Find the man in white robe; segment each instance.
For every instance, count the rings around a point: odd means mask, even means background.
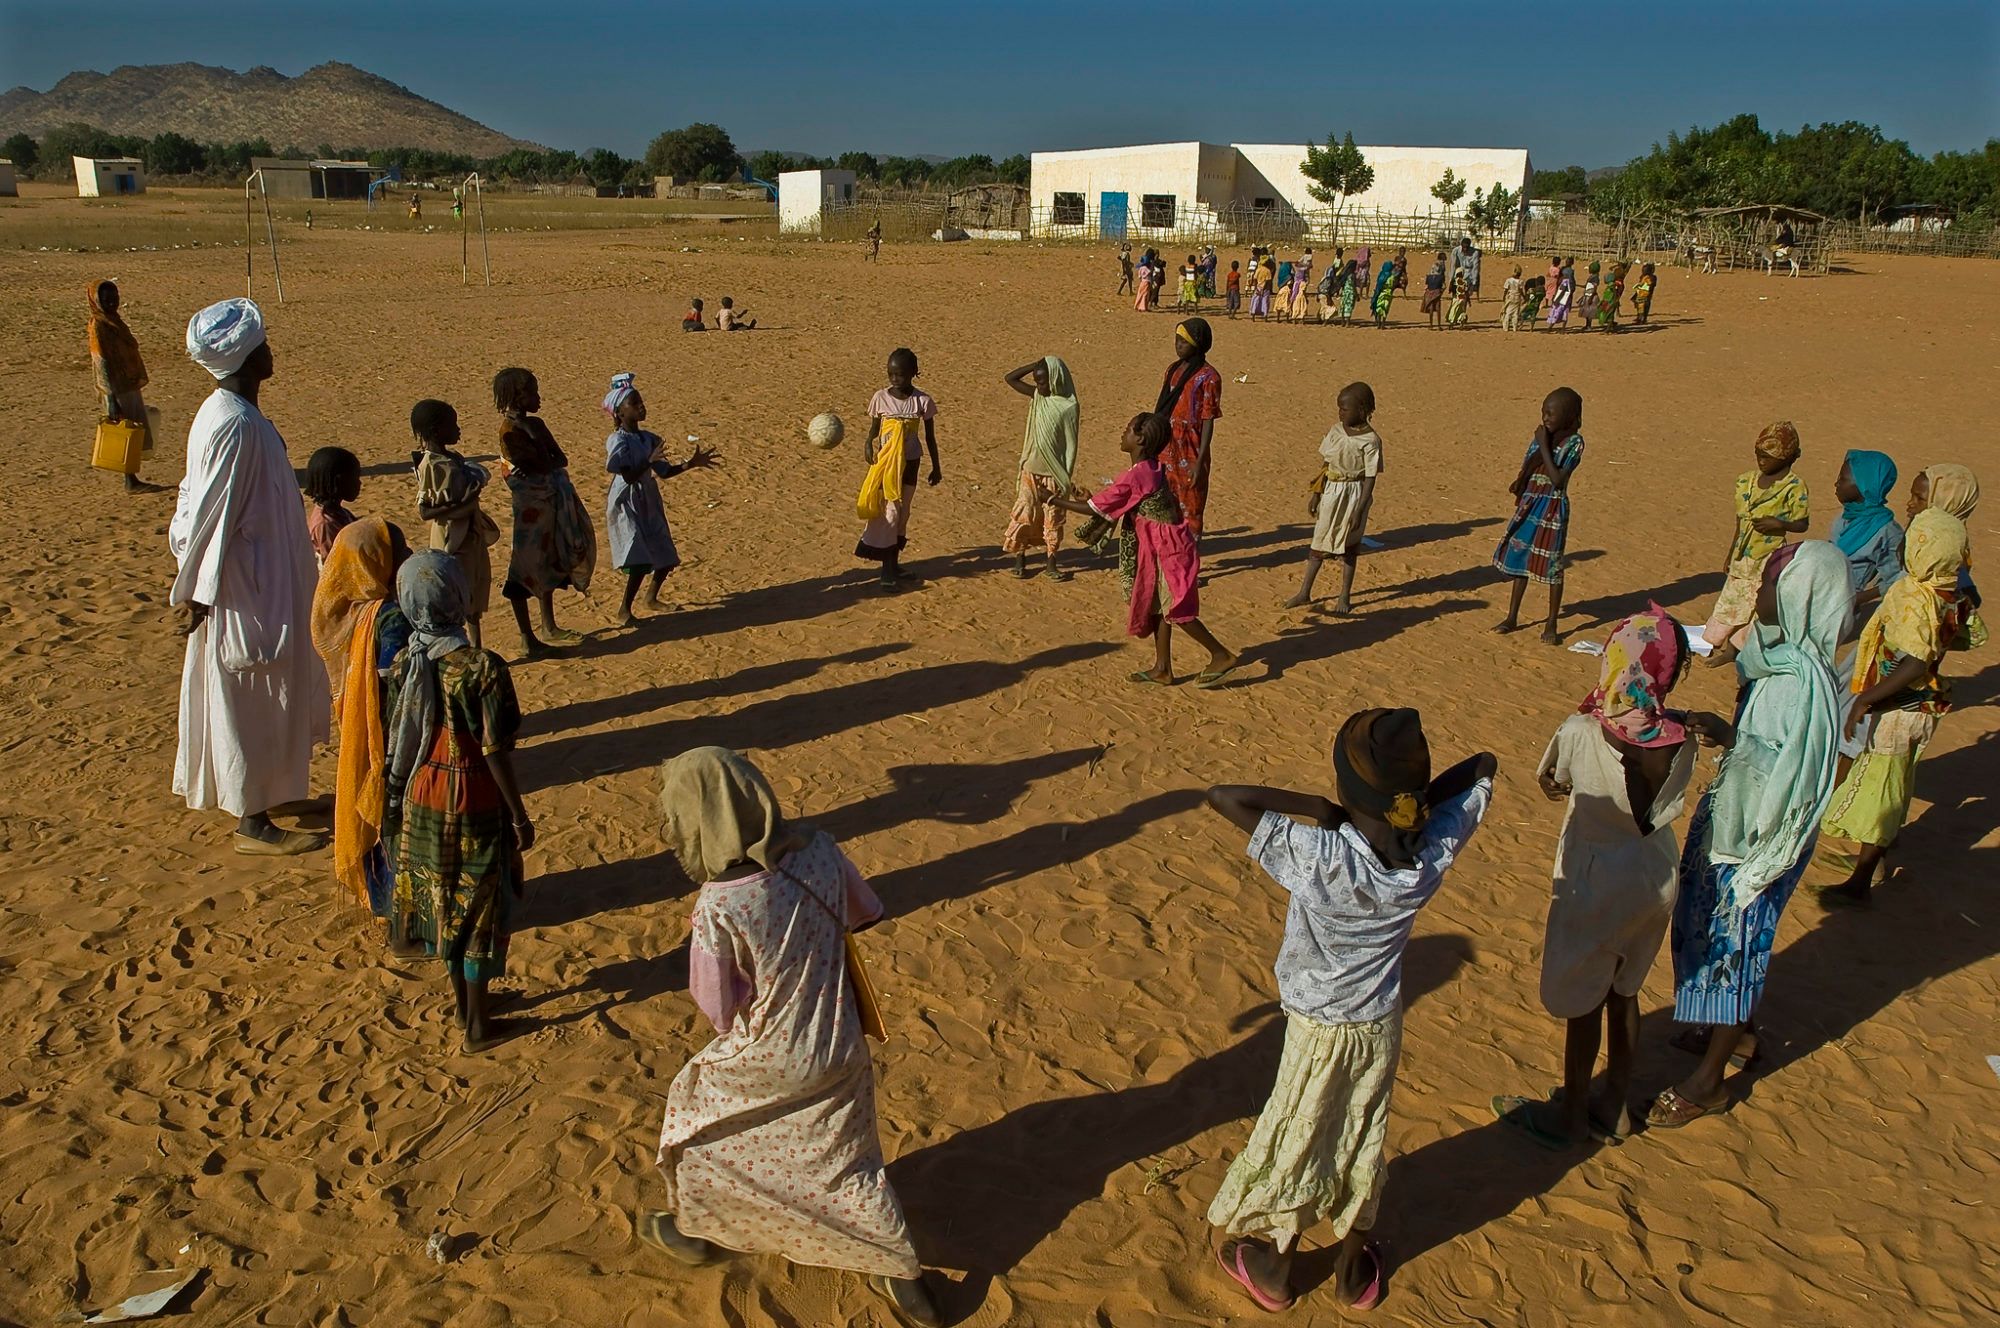
[[[329,737],[329,681],[310,636],[310,612],[318,575],[293,469],[279,432],[257,407],[258,389],[274,370],[259,310],[248,299],[233,299],[205,308],[191,320],[186,338],[190,356],[217,379],[217,390],[202,404],[190,430],[187,464],[168,538],[179,567],[169,602],[188,608],[189,628],[181,691],[174,789],[195,810],[221,809],[240,818],[234,844],[240,853],[280,856],[302,853],[324,846],[323,836],[273,826],[270,810],[307,799],[312,748]]]

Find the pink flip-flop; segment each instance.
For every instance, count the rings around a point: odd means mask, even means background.
[[[1236,1282],[1259,1307],[1267,1312],[1278,1313],[1290,1309],[1295,1303],[1294,1299],[1274,1300],[1268,1297],[1256,1286],[1243,1263],[1243,1245],[1241,1241],[1229,1241],[1215,1251],[1218,1263],[1229,1277]],[[1234,1248],[1234,1260],[1225,1258],[1224,1250]]]
[[[1364,1246],[1363,1253],[1370,1261],[1374,1269],[1374,1275],[1368,1287],[1351,1303],[1351,1308],[1365,1312],[1376,1307],[1383,1299],[1385,1288],[1385,1269],[1378,1247],[1371,1243]]]

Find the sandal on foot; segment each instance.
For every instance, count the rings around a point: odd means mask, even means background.
[[[1242,666],[1245,661],[1239,660],[1219,669],[1206,670],[1197,675],[1197,688],[1205,690],[1211,690],[1217,688]]]
[[[635,1233],[642,1242],[659,1249],[688,1267],[703,1267],[719,1262],[724,1257],[711,1242],[685,1235],[678,1230],[671,1213],[656,1211],[641,1212],[635,1226]]]
[[[1128,680],[1136,684],[1159,686],[1168,686],[1173,685],[1172,681],[1159,679],[1148,671],[1140,670],[1132,673]]]
[[[1704,1106],[1685,1098],[1672,1087],[1661,1093],[1650,1106],[1646,1118],[1647,1128],[1674,1129],[1681,1128],[1705,1116],[1722,1113],[1730,1105],[1727,1098],[1713,1105]]]
[[[1295,1298],[1289,1297],[1281,1301],[1270,1298],[1258,1287],[1250,1276],[1244,1262],[1244,1246],[1241,1240],[1228,1240],[1215,1250],[1218,1263],[1226,1274],[1262,1309],[1271,1313],[1283,1312],[1293,1306]]]
[[[1536,1121],[1533,1109],[1542,1103],[1517,1095],[1495,1095],[1490,1104],[1497,1119],[1503,1124],[1519,1132],[1540,1146],[1551,1151],[1565,1151],[1574,1146],[1574,1141],[1546,1129]]]
[[[1065,569],[1050,567],[1045,572],[1047,579],[1059,583],[1070,582],[1073,578],[1073,573]]]
[[[1378,1246],[1371,1242],[1363,1245],[1363,1257],[1368,1259],[1374,1270],[1370,1283],[1357,1298],[1350,1303],[1350,1308],[1362,1311],[1372,1310],[1382,1301],[1385,1291],[1386,1268]]]
[[[296,830],[282,831],[276,839],[267,839],[238,832],[234,833],[234,849],[236,853],[251,856],[271,856],[278,857],[295,856],[315,851],[325,846],[326,840],[322,835]]]
[[[1031,579],[1037,574],[1024,563],[1017,565],[1013,575],[1018,579],[1025,580]]]
[[[942,1328],[943,1319],[921,1279],[893,1279],[885,1275],[875,1274],[867,1278],[868,1287],[889,1303],[898,1318],[923,1328]]]

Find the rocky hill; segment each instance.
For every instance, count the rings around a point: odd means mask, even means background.
[[[80,121],[114,133],[150,136],[171,130],[201,142],[233,142],[263,138],[279,149],[329,144],[341,148],[411,147],[485,157],[536,144],[512,138],[366,71],[344,63],[325,63],[292,78],[264,66],[241,72],[183,62],[171,65],[123,66],[108,74],[84,70],[67,75],[46,93],[20,86],[0,95],[0,137],[21,131],[37,137],[58,125]]]

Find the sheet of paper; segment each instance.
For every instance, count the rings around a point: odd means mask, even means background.
[[[185,1272],[169,1269],[143,1273],[134,1278],[128,1287],[128,1295],[124,1300],[84,1320],[88,1324],[110,1324],[150,1318],[163,1313],[180,1293],[200,1276],[202,1269]]]
[[[1714,648],[1705,638],[1697,634],[1690,634],[1688,639],[1690,650],[1698,656],[1705,657],[1711,655]]]

